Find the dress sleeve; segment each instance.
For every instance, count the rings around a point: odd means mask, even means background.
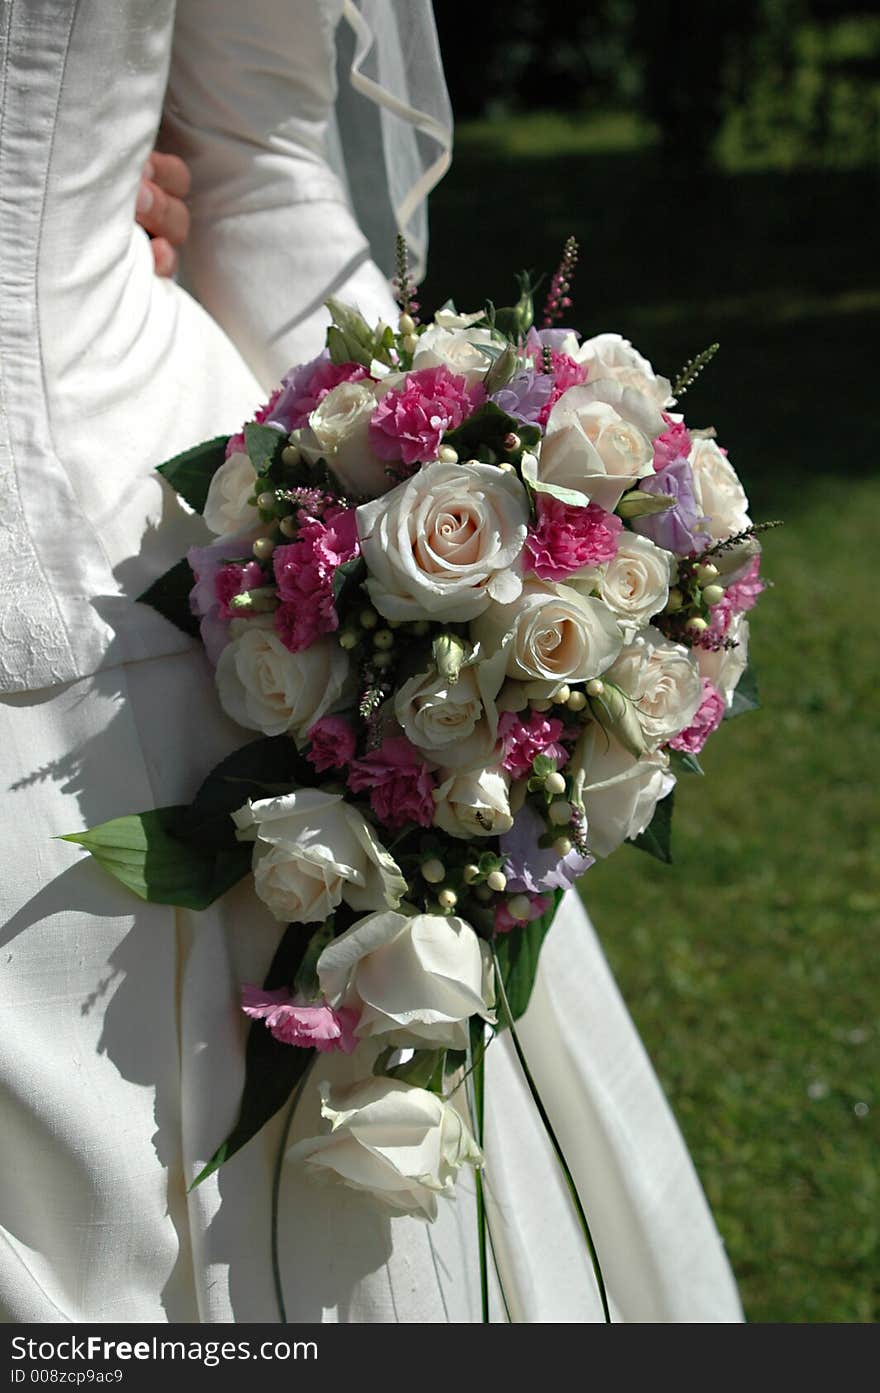
[[[350,0],[229,0],[178,0],[172,59],[162,136],[163,146],[182,155],[192,169],[192,229],[182,262],[185,284],[226,331],[267,390],[291,367],[321,350],[328,317],[322,303],[330,293],[358,306],[368,320],[393,317],[395,310],[386,272],[379,269],[367,233],[352,208],[370,208],[364,164],[372,161],[374,183],[393,214],[386,222],[391,243],[399,190],[385,171],[390,151],[398,174],[403,161],[381,137],[389,119],[384,113],[374,120],[377,137],[373,152],[350,138],[352,121],[358,121],[347,90],[344,120],[337,122],[337,70],[349,67],[349,58],[340,61],[340,26],[346,11],[350,32],[352,88],[365,65],[371,30],[356,22],[359,10]],[[442,154],[417,169],[422,184],[402,212],[412,219],[412,206],[444,169]],[[393,105],[400,97],[380,84],[360,93],[365,109],[381,109],[384,95]],[[350,180],[345,167],[357,148],[357,178]],[[410,119],[415,139],[423,145],[427,136]]]

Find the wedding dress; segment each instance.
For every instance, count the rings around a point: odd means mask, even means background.
[[[9,1321],[276,1321],[270,1255],[271,1180],[281,1117],[191,1195],[186,1186],[235,1121],[244,1065],[240,983],[262,980],[279,928],[244,886],[200,916],[137,901],[59,835],[138,809],[187,801],[211,765],[250,736],[222,717],[202,651],[133,598],[181,554],[200,528],[161,487],[152,466],[193,442],[240,426],[289,364],[321,348],[321,300],[329,290],[358,303],[369,317],[393,313],[386,281],[359,225],[404,223],[418,255],[425,192],[445,166],[444,100],[435,83],[416,136],[405,79],[436,54],[427,6],[343,5],[343,0],[178,0],[15,0],[6,5],[0,143],[0,469],[3,477],[0,702],[3,876],[0,1198],[0,1313]],[[569,1157],[603,1263],[615,1320],[733,1321],[741,1318],[734,1282],[688,1155],[578,899],[571,894],[549,936],[522,1036],[536,1079]],[[289,1162],[283,1170],[277,1235],[289,1321],[480,1321],[474,1189],[465,1177],[435,1225],[385,1216],[363,1194],[314,1184]],[[602,1319],[594,1281],[568,1197],[505,1037],[487,1053],[487,1173],[494,1254],[511,1320],[585,1322]],[[147,240],[132,217],[140,168],[156,137],[170,65],[165,142],[185,155],[195,174],[187,282],[202,302],[154,276]],[[317,1128],[315,1088],[306,1091],[292,1136]],[[352,50],[334,117],[336,39]],[[492,1319],[506,1319],[498,1279],[492,1274]],[[369,56],[376,11],[383,15],[383,44]]]

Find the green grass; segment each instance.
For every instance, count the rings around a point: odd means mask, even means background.
[[[625,847],[589,872],[584,896],[633,1015],[677,1115],[728,1247],[749,1319],[760,1323],[878,1320],[880,977],[876,945],[880,905],[880,834],[876,794],[880,758],[875,696],[878,493],[875,483],[876,346],[880,329],[880,277],[873,242],[878,200],[877,176],[861,173],[723,173],[688,182],[665,172],[636,129],[611,122],[604,145],[594,130],[580,146],[569,122],[537,118],[531,148],[524,118],[508,129],[482,126],[460,131],[454,168],[433,196],[431,268],[422,299],[427,310],[453,295],[462,308],[511,299],[512,273],[524,264],[552,271],[564,236],[574,231],[582,245],[572,320],[587,333],[613,329],[626,334],[669,375],[705,344],[720,338],[723,350],[684,401],[692,424],[715,424],[751,496],[753,516],[787,519],[765,542],[766,573],[776,584],[759,602],[751,629],[764,709],[726,725],[705,752],[706,779],[684,776],[678,789],[672,868]]]

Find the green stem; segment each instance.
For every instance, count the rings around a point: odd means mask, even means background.
[[[288,1139],[295,1111],[314,1062],[314,1052],[313,1057],[300,1079],[293,1093],[285,1120],[277,1153],[273,1174],[271,1204],[271,1256],[273,1283],[279,1314],[279,1323],[286,1324],[287,1319],[279,1261],[279,1234],[278,1225],[280,1190],[282,1169]]]
[[[570,1170],[559,1142],[526,1061],[510,1008],[499,963],[493,945],[492,952],[495,968],[496,984],[515,1050],[526,1081],[564,1176],[582,1228],[589,1253],[600,1297],[605,1323],[612,1323],[605,1285],[597,1252],[585,1213]]]
[[[482,1323],[490,1323],[488,1290],[487,1235],[487,1218],[484,1191],[481,1171],[477,1169],[475,1173],[479,1257],[482,1319]],[[485,1081],[484,1066],[485,1044],[476,1060],[473,1059],[473,1032],[470,1041],[471,1069],[473,1089],[473,1118],[477,1144],[482,1148],[483,1142],[484,1100],[484,1087]]]

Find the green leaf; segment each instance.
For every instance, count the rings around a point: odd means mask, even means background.
[[[191,1184],[192,1190],[241,1149],[285,1104],[315,1055],[313,1050],[280,1042],[271,1033],[261,1019],[251,1022],[246,1049],[244,1086],[238,1119],[232,1131]],[[308,930],[303,925],[288,925],[263,984],[268,991],[292,986],[309,938]]]
[[[358,555],[345,562],[341,563],[334,571],[332,584],[334,605],[339,616],[345,607],[356,599],[359,588],[367,573],[365,561],[362,556]]]
[[[525,1011],[528,1005],[537,969],[540,952],[543,941],[552,923],[563,893],[558,889],[554,894],[552,906],[542,917],[497,937],[495,944],[495,952],[513,1018],[518,1019]]]
[[[734,692],[731,704],[725,714],[725,719],[732,719],[749,711],[760,709],[760,704],[755,670],[748,663],[741,676]]]
[[[189,601],[189,595],[196,582],[188,561],[184,558],[158,579],[138,598],[139,602],[148,604],[185,633],[195,637],[199,636],[199,620],[192,612]]]
[[[287,437],[275,428],[256,423],[248,423],[244,430],[246,450],[257,474],[267,474],[287,443]]]
[[[225,461],[228,436],[219,436],[195,446],[158,466],[158,471],[185,501],[199,514],[203,512],[211,480],[216,472]]]
[[[672,768],[678,772],[690,773],[703,776],[704,771],[696,755],[686,752],[675,750],[669,750],[670,758]]]
[[[436,1050],[416,1050],[408,1061],[386,1071],[389,1077],[438,1094],[442,1094],[445,1086],[445,1068],[446,1050],[441,1048]]]
[[[224,759],[205,779],[190,806],[182,811],[181,830],[189,842],[203,849],[217,851],[238,845],[231,814],[251,799],[269,797],[298,786],[313,786],[316,781],[316,771],[297,751],[290,736],[282,735],[252,741]]]
[[[666,864],[672,863],[671,846],[671,832],[674,801],[674,789],[666,797],[658,802],[651,822],[646,830],[637,837],[630,840],[629,844],[648,853]]]
[[[524,448],[531,448],[540,438],[540,428],[521,423],[502,411],[494,402],[486,402],[481,406],[458,427],[444,436],[444,443],[453,447],[462,461],[475,458],[487,462],[502,460],[518,464]],[[518,449],[511,451],[504,446],[504,439],[511,434],[515,434],[521,443]]]
[[[68,834],[60,838],[84,846],[102,867],[143,900],[200,910],[204,909],[245,875],[251,863],[252,847],[238,843],[220,851],[190,844],[181,838],[181,827],[187,808],[177,806],[163,808],[115,819],[80,833]]]

